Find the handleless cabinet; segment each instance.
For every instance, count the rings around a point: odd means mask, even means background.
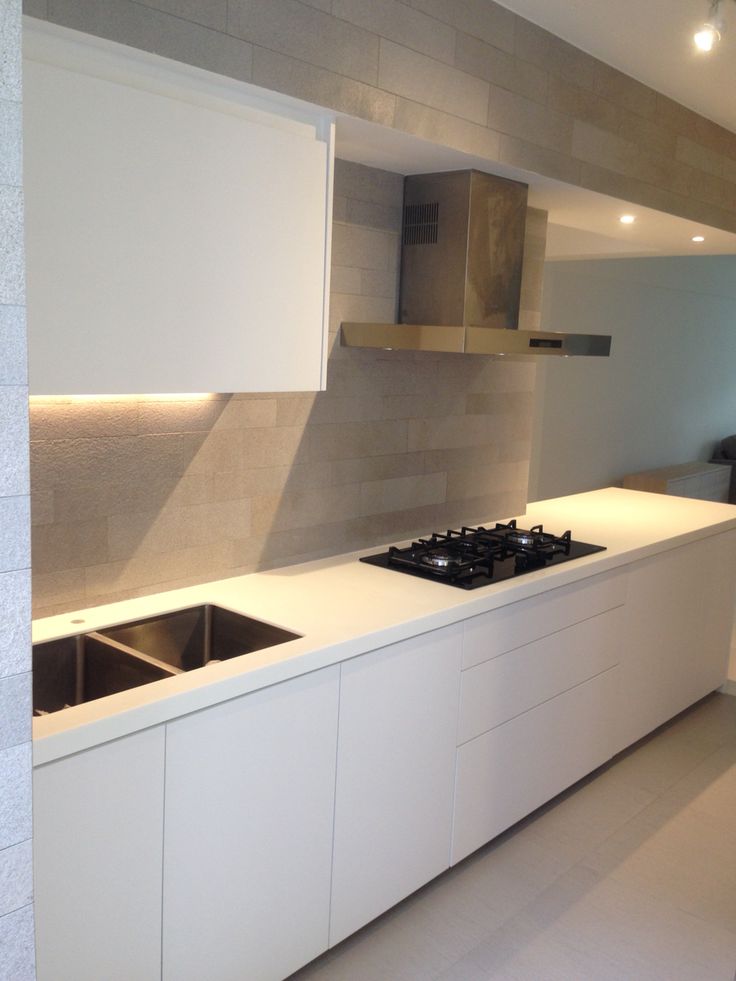
[[[339,667],[335,666],[248,694],[167,724],[163,880],[163,981],[242,981],[279,981],[327,949],[337,726]]]
[[[30,391],[43,395],[320,390],[325,384],[334,126],[327,112],[262,89],[76,32],[26,20],[24,42],[24,172]]]
[[[161,938],[163,793],[165,732],[162,725],[35,768],[33,780],[34,812],[34,877],[38,981],[156,981],[160,978]]]
[[[459,686],[461,628],[456,624],[364,655],[342,664],[335,815],[330,942],[331,947],[448,868],[452,820],[452,799]]]

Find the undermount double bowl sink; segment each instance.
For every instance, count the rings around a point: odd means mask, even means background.
[[[113,627],[33,645],[33,715],[43,715],[221,661],[260,650],[298,638],[293,632],[208,604],[126,623]]]

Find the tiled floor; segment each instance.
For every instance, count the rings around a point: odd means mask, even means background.
[[[633,981],[734,981],[736,974],[736,697],[716,693],[590,777],[296,975],[292,981]]]

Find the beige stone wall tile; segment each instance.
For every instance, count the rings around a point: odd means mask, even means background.
[[[448,471],[446,498],[448,502],[465,500],[477,496],[481,489],[493,494],[504,493],[526,494],[528,478],[528,460],[517,462],[495,463],[491,466],[468,466],[462,469]]]
[[[242,39],[165,12],[128,0],[48,0],[48,19],[55,23],[190,64],[240,80],[252,81],[252,46]]]
[[[131,595],[132,591],[141,590],[143,594],[156,591],[167,582],[189,578],[201,582],[224,577],[230,568],[232,549],[230,543],[223,543],[173,550],[160,553],[143,553],[127,560],[90,565],[85,568],[85,605],[92,606],[107,602],[110,595],[119,599]]]
[[[360,269],[342,266],[337,266],[333,265],[331,273],[331,288],[334,293],[340,293],[350,295],[359,295],[363,292],[362,285],[362,273]]]
[[[609,101],[572,82],[551,74],[549,82],[547,103],[552,110],[617,133],[621,125],[622,110]]]
[[[396,99],[393,94],[385,92],[373,85],[366,84],[339,73],[257,45],[253,52],[253,82],[263,87],[297,97],[334,110],[384,125],[393,126]]]
[[[343,321],[350,322],[387,323],[396,322],[397,302],[395,297],[379,297],[362,295],[336,294],[331,297],[329,324],[331,333],[337,331]],[[329,378],[330,365],[328,369],[328,382]]]
[[[296,0],[228,0],[228,32],[256,45],[371,85],[376,85],[378,65],[378,39],[375,34],[304,5]]]
[[[676,159],[696,169],[723,178],[725,158],[720,154],[684,136],[679,136],[676,140]]]
[[[674,131],[655,120],[647,119],[625,109],[620,109],[620,124],[617,132],[625,139],[638,144],[644,151],[662,156],[671,159],[675,158],[678,138]]]
[[[454,26],[460,31],[475,36],[488,43],[509,52],[513,51],[515,16],[505,8],[489,0],[408,0],[411,6],[423,11],[429,15]]]
[[[580,163],[569,155],[545,148],[511,136],[502,135],[500,141],[500,152],[499,159],[502,163],[521,168],[536,174],[543,174],[566,183],[575,184],[579,183],[580,171]]]
[[[345,266],[384,271],[395,269],[398,256],[398,239],[396,234],[362,226],[346,224],[336,224],[333,229],[332,260],[334,267]]]
[[[549,73],[530,62],[520,60],[509,53],[484,42],[477,38],[460,32],[457,38],[455,57],[455,66],[461,70],[477,76],[502,88],[508,89],[542,104],[547,101]]]
[[[380,45],[380,53],[378,83],[380,87],[406,99],[432,107],[475,123],[485,124],[487,115],[489,87],[485,81],[434,60],[383,38]]]
[[[417,475],[425,472],[423,452],[391,454],[378,456],[332,461],[331,466],[331,482],[335,485],[369,482]]]
[[[636,173],[641,154],[638,145],[598,127],[576,120],[574,124],[572,143],[572,155],[577,159],[589,164],[594,164],[612,171],[627,174]]]
[[[227,408],[227,399],[199,399],[167,400],[160,401],[152,399],[142,399],[134,404],[133,408],[137,409],[138,423],[138,432],[142,434],[154,434],[208,432],[218,421]]]
[[[335,162],[335,191],[346,198],[349,203],[362,202],[389,207],[394,206],[400,209],[403,201],[403,176],[396,173],[337,158]]]
[[[34,527],[32,539],[32,566],[34,573],[46,573],[83,567],[107,561],[109,557],[107,529],[107,523],[105,518],[72,522],[57,522],[51,525],[38,525]]]
[[[52,607],[56,608],[56,613],[85,607],[86,596],[85,589],[85,570],[81,568],[71,569],[66,567],[63,571],[44,573],[34,569],[33,576],[33,605],[35,617],[50,615],[47,611]]]
[[[602,62],[596,61],[595,66],[595,73],[592,85],[587,86],[608,100],[645,118],[654,119],[657,114],[657,92],[642,83]]]
[[[317,398],[317,395],[306,395],[301,397],[281,398],[276,401],[277,409],[275,425],[280,426],[303,427],[309,420]]]
[[[202,24],[215,30],[223,32],[226,30],[227,10],[227,0],[144,0],[146,6],[172,14],[186,20]]]
[[[370,5],[361,0],[332,0],[332,11],[333,16],[350,22],[430,57],[451,64],[454,56],[455,31],[450,27],[397,0],[371,0]]]
[[[562,153],[570,153],[572,142],[573,124],[570,118],[538,103],[496,86],[491,86],[487,121],[490,128],[498,132],[521,138],[529,138],[532,133],[531,141],[536,145]]]
[[[367,226],[371,228],[387,230],[396,234],[400,233],[402,224],[402,209],[400,201],[394,205],[386,205],[358,200],[348,199],[346,214],[346,221],[351,224]]]
[[[403,421],[385,421],[353,422],[336,425],[315,425],[305,431],[305,453],[308,460],[324,460],[328,461],[404,452],[407,448],[407,423]]]
[[[404,132],[435,142],[439,142],[458,150],[483,156],[489,160],[497,160],[499,156],[500,135],[487,128],[484,120],[482,124],[477,124],[408,99],[398,98],[396,107],[395,127]]]
[[[104,436],[131,436],[138,433],[138,402],[133,400],[116,401],[72,402],[57,400],[42,401],[34,397],[30,403],[30,439],[37,440],[92,438]]]
[[[219,430],[244,429],[259,428],[273,426],[276,422],[278,410],[278,397],[261,397],[245,400],[229,400],[220,413],[215,418],[211,428]]]
[[[364,482],[360,488],[360,513],[365,516],[391,511],[401,511],[426,505],[443,503],[446,499],[447,481],[447,473],[435,473]]]
[[[314,425],[348,423],[375,420],[380,420],[386,418],[384,411],[384,401],[379,394],[348,396],[334,396],[327,393],[316,399],[310,422]]]
[[[470,393],[467,397],[467,413],[473,415],[479,415],[494,416],[500,413],[510,413],[522,416],[526,415],[532,410],[534,402],[534,393],[525,391],[500,393],[495,391],[486,393]]]
[[[110,560],[126,559],[145,553],[165,553],[173,550],[205,545],[229,540],[233,537],[248,537],[251,525],[251,502],[245,499],[236,501],[225,501],[184,506],[167,506],[160,510],[139,512],[135,514],[115,515],[108,518],[108,555]]]
[[[269,534],[273,528],[277,531],[298,528],[312,528],[356,517],[360,512],[360,485],[356,483],[330,487],[307,489],[293,489],[288,486],[280,496],[262,497],[253,499],[253,533],[257,535]],[[235,538],[244,538],[248,536],[236,534]]]

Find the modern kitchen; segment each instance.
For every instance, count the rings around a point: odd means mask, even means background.
[[[373,979],[732,978],[736,962],[734,792],[736,659],[729,660],[736,593],[736,515],[729,467],[711,458],[736,425],[731,369],[736,298],[736,125],[676,87],[666,91],[574,29],[616,39],[605,3],[575,21],[571,2],[464,0],[104,0],[8,0],[0,16],[4,256],[0,302],[4,565],[0,574],[0,981]],[[690,25],[709,14],[681,0],[667,32],[685,84],[706,70],[688,49]],[[735,14],[723,0],[710,10],[723,67]],[[640,472],[686,474],[664,494],[632,489]]]

